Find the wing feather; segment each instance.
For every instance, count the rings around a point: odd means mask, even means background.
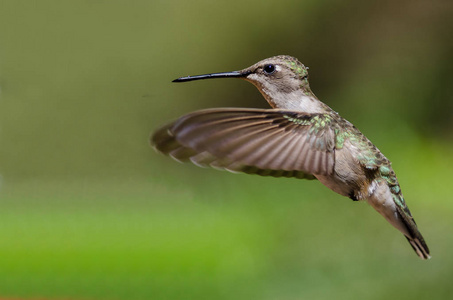
[[[335,160],[335,135],[329,126],[320,126],[316,121],[324,116],[317,114],[306,114],[276,109],[256,109],[225,108],[198,111],[184,116],[173,123],[163,127],[154,133],[151,143],[157,150],[180,161],[191,161],[195,164],[204,167],[210,166],[235,172],[241,172],[265,176],[290,177],[313,179],[315,175],[325,175],[333,173]]]

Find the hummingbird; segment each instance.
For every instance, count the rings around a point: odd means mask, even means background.
[[[184,82],[204,79],[221,78],[239,78],[252,83],[260,92],[272,108],[268,109],[242,108],[217,108],[200,110],[185,115],[173,122],[158,129],[151,137],[151,144],[156,150],[181,162],[190,161],[199,166],[264,176],[289,177],[312,180],[316,179],[333,191],[356,201],[365,200],[391,224],[404,235],[418,256],[423,259],[430,259],[430,252],[405,201],[395,173],[390,162],[371,141],[352,124],[327,105],[319,100],[311,90],[308,81],[308,68],[297,59],[286,54],[265,59],[243,70],[183,77],[174,80],[173,82]]]

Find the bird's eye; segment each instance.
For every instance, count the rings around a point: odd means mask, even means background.
[[[263,69],[265,73],[270,74],[274,73],[276,68],[275,69],[275,65],[271,64],[266,64],[268,65],[265,65]]]

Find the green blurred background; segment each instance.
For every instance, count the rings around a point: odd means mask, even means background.
[[[453,292],[453,206],[451,188],[453,160],[453,109],[452,86],[453,78],[452,1],[359,1],[87,1],[30,1],[2,0],[0,10],[0,298],[93,299],[452,299]],[[317,96],[357,126],[392,160],[408,203],[433,253],[430,261],[419,260],[403,237],[365,203],[357,203],[335,194],[317,182],[238,175],[177,163],[153,151],[148,144],[149,134],[160,125],[196,109],[225,106],[268,107],[253,85],[239,80],[216,80],[172,85],[171,80],[180,76],[241,69],[262,59],[279,54],[294,55],[310,68],[311,87]]]

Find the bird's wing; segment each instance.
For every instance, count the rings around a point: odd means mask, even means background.
[[[151,138],[151,144],[159,151],[181,161],[191,160],[195,164],[202,166],[210,166],[232,171],[278,177],[293,177],[309,179],[315,179],[314,175],[331,175],[334,169],[335,157],[335,133],[327,124],[331,121],[327,115],[319,114],[310,114],[274,109],[260,109],[220,108],[197,111],[183,116],[174,122],[157,130]]]

